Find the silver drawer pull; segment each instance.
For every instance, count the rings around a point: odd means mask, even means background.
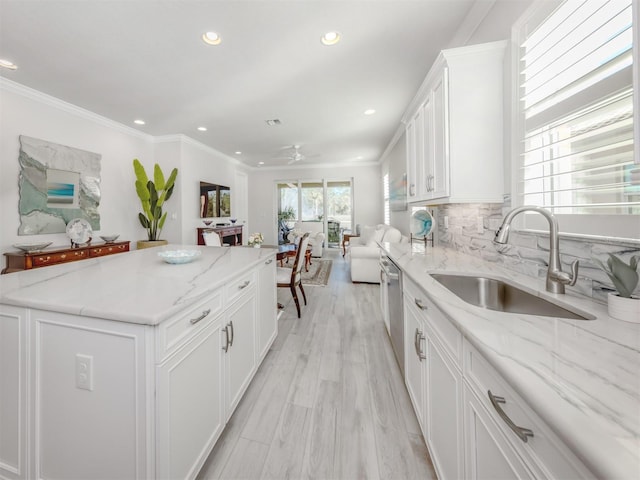
[[[497,396],[493,395],[489,389],[488,391],[488,395],[491,402],[494,408],[503,420],[509,427],[523,442],[527,443],[529,437],[533,437],[534,435],[533,431],[529,429],[516,425],[508,416],[500,406],[499,403],[506,403],[505,397]]]
[[[421,302],[423,301],[421,300],[416,298],[414,301],[416,305],[417,306],[422,310],[426,310],[429,308]]]
[[[421,341],[425,339],[424,335],[423,334],[420,330],[416,328],[414,339],[414,345],[416,352],[417,355],[420,360],[420,362],[425,359],[426,359],[426,355],[423,352],[421,346]]]
[[[265,265],[268,265],[272,263],[273,261],[273,259],[269,259],[269,260],[265,262]]]
[[[190,322],[191,324],[195,324],[199,322],[205,318],[211,311],[211,309],[206,309],[208,310],[204,310],[199,317],[191,319]]]
[[[238,286],[238,290],[239,288],[240,290],[246,288],[250,283],[250,281],[248,280],[243,283],[243,284]]]
[[[233,346],[235,335],[233,323],[231,320],[228,325],[230,327],[231,335],[229,341],[229,346]]]
[[[229,347],[229,336],[228,325],[224,327],[225,339],[225,344],[222,348],[224,352],[227,352]]]

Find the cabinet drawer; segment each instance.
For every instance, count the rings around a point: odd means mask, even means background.
[[[125,252],[129,250],[129,244],[125,244],[121,245],[113,245],[90,248],[89,253],[90,257],[98,257],[111,254]]]
[[[55,264],[64,263],[81,259],[90,257],[87,250],[79,250],[81,251],[55,253],[39,255],[33,258],[33,263],[34,267],[37,267]]]
[[[186,343],[215,319],[222,310],[222,297],[221,293],[216,293],[197,305],[186,313],[167,320],[159,325],[157,339],[157,362],[161,362],[169,355]]]
[[[423,320],[435,333],[447,352],[459,367],[462,362],[462,335],[455,325],[430,301],[422,289],[410,280],[404,280],[403,285],[405,295],[410,303],[414,304],[419,307],[423,315]]]
[[[538,478],[595,478],[556,436],[544,422],[506,382],[500,375],[471,344],[464,341],[464,375],[469,385],[482,401],[492,417],[509,441],[516,449]],[[497,409],[502,410],[515,426],[528,429],[534,436],[526,436],[526,442],[507,424],[508,420],[502,417]],[[496,401],[495,406],[488,395],[489,390]]]
[[[225,301],[228,306],[235,301],[240,295],[246,291],[251,287],[256,285],[256,272],[250,272],[235,279],[230,282],[225,288],[226,293],[225,296]]]

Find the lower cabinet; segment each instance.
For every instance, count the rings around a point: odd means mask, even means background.
[[[256,332],[257,332],[257,361],[259,364],[265,356],[270,346],[277,335],[277,308],[273,308],[277,303],[276,260],[272,258],[265,261],[258,271],[258,315]]]
[[[405,327],[405,382],[439,480],[460,479],[595,478],[583,464],[535,413],[483,356],[461,333],[416,284],[405,277],[403,284]]]
[[[464,478],[462,394],[462,375],[460,370],[449,358],[440,345],[435,335],[430,329],[426,328],[427,333],[428,355],[426,360],[427,376],[427,393],[426,440],[432,455],[433,462],[441,478],[452,479]]]
[[[465,451],[466,451],[467,478],[483,480],[520,479],[534,478],[518,455],[506,439],[488,412],[468,386],[464,386],[464,394],[466,437]]]
[[[157,477],[171,479],[193,478],[198,472],[207,453],[213,446],[225,426],[223,386],[223,317],[219,316],[176,354],[157,368],[157,449],[159,453],[157,460]]]
[[[223,348],[224,355],[226,402],[225,408],[226,416],[225,420],[230,417],[250,382],[255,371],[255,329],[256,307],[255,295],[245,295],[232,306],[225,317],[224,336],[225,344]]]

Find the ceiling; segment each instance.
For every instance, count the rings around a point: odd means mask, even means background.
[[[397,130],[402,114],[418,89],[438,52],[448,46],[474,6],[474,0],[327,0],[265,1],[47,0],[0,0],[0,57],[19,65],[16,71],[0,69],[1,76],[155,136],[184,134],[250,166],[288,166],[294,143],[305,158],[294,164],[312,166],[356,165],[377,162]],[[341,32],[340,43],[324,47],[319,38],[330,30]],[[219,46],[206,45],[200,36],[207,31],[215,31],[223,38]],[[270,127],[265,121],[277,118],[282,124]],[[140,127],[132,122],[141,118],[147,123]],[[375,115],[363,115],[366,109],[376,109]],[[208,129],[204,132],[196,130],[200,125]],[[494,0],[479,0],[492,5]]]

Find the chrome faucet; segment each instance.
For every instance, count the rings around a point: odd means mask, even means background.
[[[550,242],[548,267],[546,279],[546,290],[552,293],[561,294],[565,294],[565,285],[573,286],[577,282],[579,263],[578,259],[571,264],[571,274],[562,271],[559,253],[558,223],[556,217],[550,212],[542,207],[534,206],[521,206],[513,209],[506,215],[501,226],[497,231],[493,243],[506,244],[508,240],[510,227],[511,223],[515,216],[526,211],[531,211],[539,213],[545,217],[549,223],[549,242]]]

